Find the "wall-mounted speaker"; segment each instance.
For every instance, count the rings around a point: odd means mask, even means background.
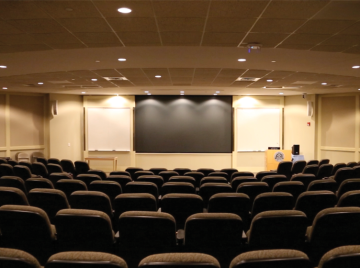
[[[58,115],[58,102],[59,101],[55,100],[51,102],[51,112],[53,116]]]
[[[300,149],[300,145],[296,144],[295,143],[292,147],[292,155],[299,155]]]
[[[313,102],[311,101],[307,101],[307,116],[311,116],[310,117],[313,115]]]

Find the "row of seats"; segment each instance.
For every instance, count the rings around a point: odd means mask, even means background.
[[[305,253],[295,250],[286,250],[267,250],[253,251],[241,254],[235,257],[231,262],[229,268],[286,268],[290,267],[295,268],[312,268],[313,266]],[[128,268],[127,263],[121,258],[112,254],[97,252],[83,252],[76,251],[72,252],[63,252],[52,255],[47,261],[44,268],[90,268],[94,267],[113,268]],[[221,268],[220,263],[211,255],[199,253],[164,253],[162,254],[150,255],[141,260],[136,267],[142,268],[149,267],[158,268],[162,267],[177,268],[181,267],[212,268]],[[318,268],[352,268],[359,267],[360,263],[360,246],[343,246],[331,250],[324,255],[321,260]],[[5,248],[0,248],[0,263],[1,267],[21,268],[41,268],[40,264],[35,257],[28,253],[20,250]]]
[[[360,244],[360,229],[358,225],[360,218],[360,208],[354,207],[325,209],[317,214],[312,225],[307,228],[307,218],[303,212],[295,210],[273,211],[262,212],[255,216],[248,231],[244,234],[244,224],[240,216],[230,213],[200,213],[194,214],[187,218],[183,234],[176,231],[176,221],[170,214],[162,212],[130,211],[122,213],[118,222],[119,238],[115,235],[112,229],[110,218],[103,212],[91,210],[65,209],[58,212],[55,217],[55,225],[51,225],[45,212],[39,208],[28,206],[5,205],[0,208],[0,227],[2,234],[0,238],[0,246],[24,250],[32,254],[43,264],[49,256],[57,252],[68,251],[99,251],[117,254],[133,265],[148,255],[169,252],[199,252],[209,254],[217,258],[225,268],[236,255],[250,250],[271,249],[294,249],[301,250],[307,253],[311,260],[315,263],[328,251],[339,246]]]

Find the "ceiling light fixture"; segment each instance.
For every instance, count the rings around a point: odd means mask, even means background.
[[[43,85],[45,83],[41,82],[38,82],[39,85]]]
[[[2,87],[3,90],[7,90],[9,88],[5,87]]]
[[[126,61],[126,58],[118,58],[118,61]]]
[[[281,95],[285,94],[281,92],[279,94]]]
[[[214,92],[218,94],[221,92],[219,91]]]
[[[91,81],[97,81],[97,79],[91,79]]]
[[[219,95],[216,93],[212,94],[215,95]]]
[[[85,94],[87,92],[82,92],[80,93]]]
[[[277,61],[274,60],[270,62],[274,63]]]
[[[147,95],[151,95],[151,93],[147,93]]]
[[[161,78],[161,75],[155,75],[155,78]]]
[[[352,66],[353,69],[357,69],[360,68],[360,66]]]
[[[242,58],[238,59],[239,62],[246,62],[246,59]]]
[[[149,93],[149,91],[144,91],[144,93]]]
[[[120,8],[119,7],[118,12],[125,14],[130,13],[133,11],[131,9],[124,7]]]
[[[273,82],[273,80],[271,79],[269,79],[265,81],[269,82]]]
[[[358,89],[359,91],[360,89],[360,88]]]
[[[98,63],[101,61],[97,60],[94,62]]]
[[[4,65],[0,65],[0,68],[4,69],[8,67]]]
[[[184,93],[184,91],[180,91],[180,93]]]
[[[323,82],[325,83],[321,83],[321,85],[327,85],[327,83]]]

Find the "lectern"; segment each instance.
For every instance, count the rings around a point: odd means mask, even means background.
[[[279,163],[283,161],[291,161],[291,150],[266,150],[266,155],[265,153],[266,159],[266,170],[268,171],[277,169]]]

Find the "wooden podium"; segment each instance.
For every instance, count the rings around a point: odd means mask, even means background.
[[[291,161],[291,150],[266,150],[265,154],[266,158],[266,170],[268,171],[277,169],[278,165],[281,161]]]

